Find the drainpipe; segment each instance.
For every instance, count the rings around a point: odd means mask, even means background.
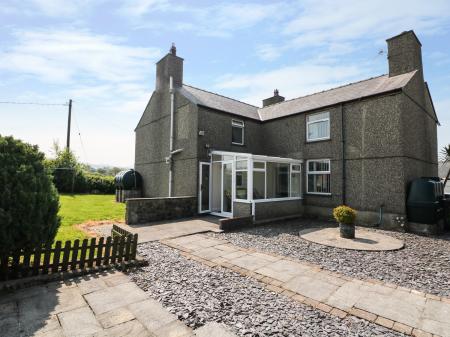
[[[341,128],[342,148],[342,204],[345,205],[346,203],[346,169],[345,148],[345,130],[344,117],[344,113],[343,104],[340,104],[341,120]]]
[[[170,130],[169,151],[169,179],[168,196],[172,198],[172,184],[173,166],[172,159],[173,145],[174,113],[174,97],[173,82],[173,78],[171,75],[170,78],[169,90],[170,94]]]
[[[170,100],[170,128],[169,151],[169,156],[165,158],[167,163],[169,164],[169,180],[168,193],[168,197],[172,197],[173,174],[173,155],[177,154],[183,151],[183,148],[175,150],[173,149],[174,141],[174,96],[173,79],[171,75],[169,84]]]

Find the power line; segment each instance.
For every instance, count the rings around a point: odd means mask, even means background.
[[[48,103],[30,102],[25,102],[7,101],[0,101],[0,104],[7,104],[26,105],[32,105],[51,106],[68,106],[68,103],[63,103],[65,104],[59,103]]]
[[[78,133],[82,150],[84,154],[85,160],[86,163],[88,161],[86,152],[83,141],[82,140],[81,133],[77,119],[76,115],[74,113],[74,119],[75,123]]]

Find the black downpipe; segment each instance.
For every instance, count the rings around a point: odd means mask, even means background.
[[[345,131],[344,116],[344,112],[343,105],[341,102],[340,106],[341,120],[341,129],[342,149],[342,204],[345,205],[346,203],[346,168],[345,147]]]

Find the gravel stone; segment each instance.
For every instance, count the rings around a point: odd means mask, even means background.
[[[148,266],[131,271],[130,275],[135,282],[187,325],[195,329],[209,322],[225,323],[239,336],[265,337],[270,336],[282,337],[307,336],[351,336],[370,337],[380,336],[395,337],[404,335],[354,317],[348,317],[342,320],[331,315],[297,302],[284,296],[267,290],[257,281],[224,268],[210,268],[198,262],[184,258],[178,251],[156,242],[149,242],[138,246],[138,253],[150,262]]]
[[[406,243],[403,249],[396,251],[373,252],[349,250],[321,245],[304,240],[299,237],[299,231],[309,227],[317,227],[334,226],[329,222],[307,219],[290,220],[228,233],[209,233],[207,234],[220,239],[225,239],[238,246],[246,248],[253,248],[295,258],[323,266],[326,269],[340,273],[355,278],[363,279],[367,278],[376,279],[440,296],[450,297],[450,234],[433,237],[426,237],[408,233],[404,233],[364,228],[368,230],[373,230],[402,240]]]

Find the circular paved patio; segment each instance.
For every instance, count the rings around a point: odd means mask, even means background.
[[[355,232],[355,239],[345,239],[340,237],[339,228],[309,228],[299,232],[299,234],[302,239],[315,243],[328,246],[346,249],[369,251],[382,251],[397,250],[404,247],[404,242],[389,236],[375,232],[357,228]]]

